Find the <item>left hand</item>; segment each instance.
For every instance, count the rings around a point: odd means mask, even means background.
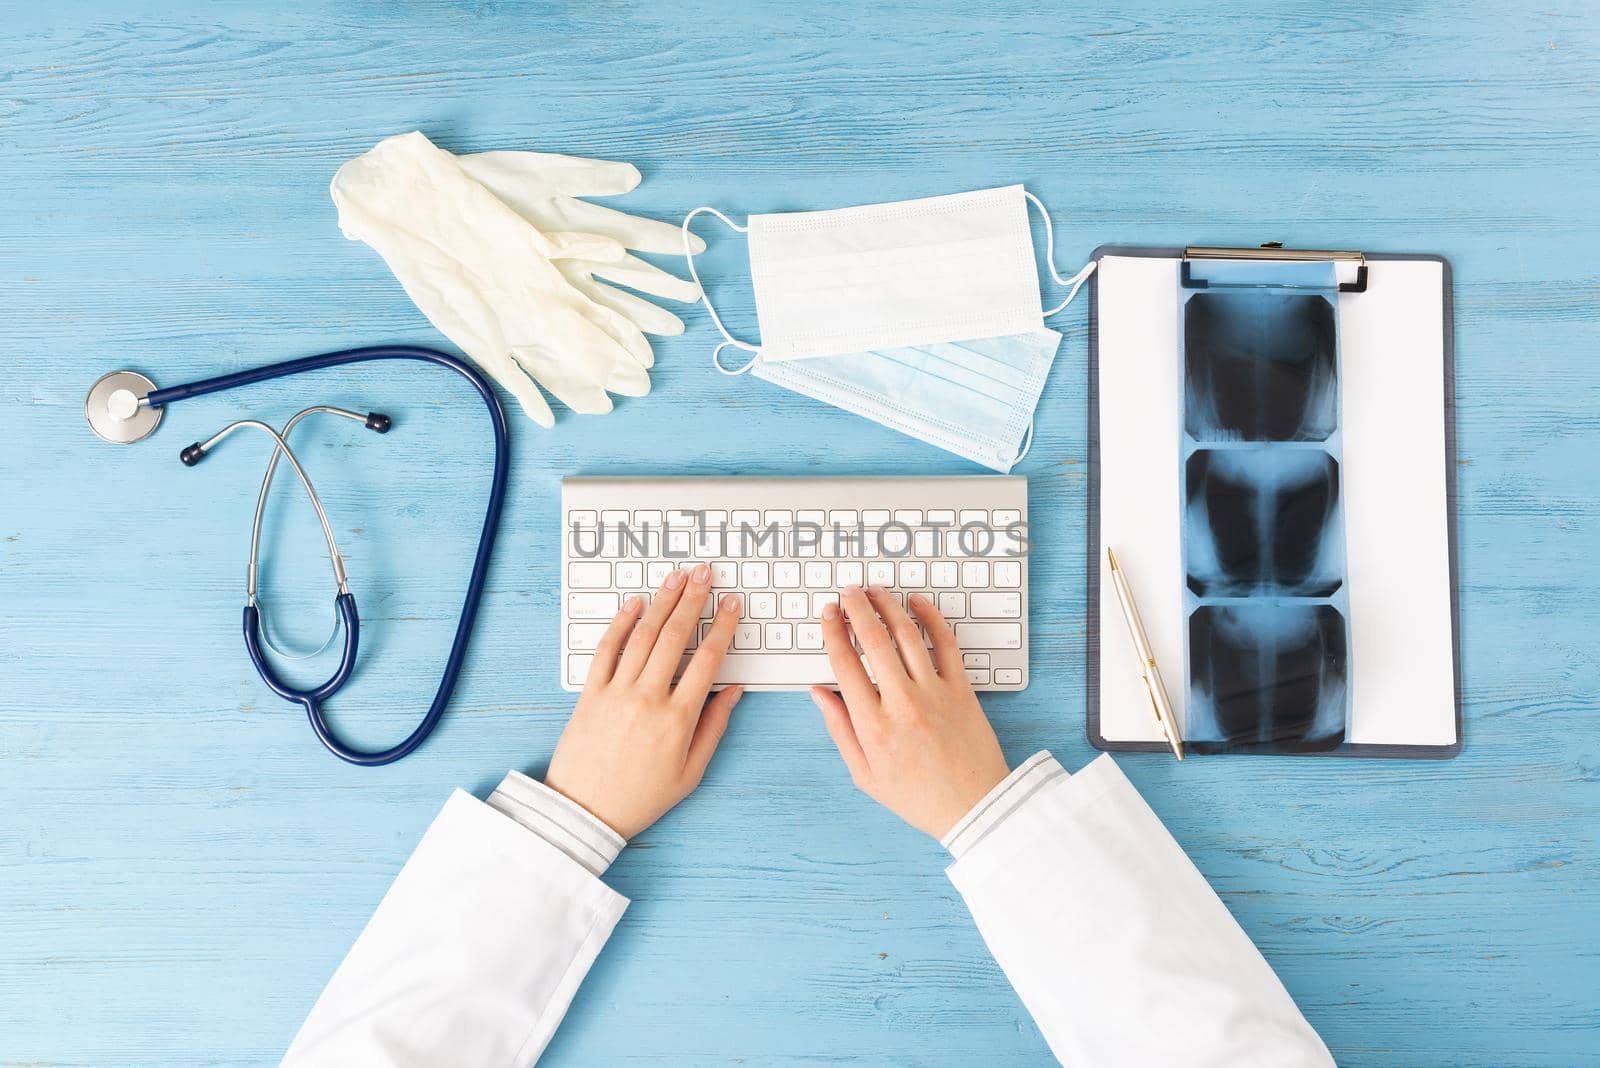
[[[626,839],[641,833],[697,787],[743,690],[732,686],[707,699],[734,635],[740,601],[731,595],[722,597],[711,626],[676,686],[671,682],[699,622],[711,585],[710,567],[700,563],[689,573],[677,569],[669,574],[640,620],[638,597],[629,597],[600,640],[577,706],[553,754],[544,784],[581,805]]]

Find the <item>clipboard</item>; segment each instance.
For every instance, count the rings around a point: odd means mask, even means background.
[[[1086,728],[1096,749],[1120,752],[1166,752],[1106,570],[1105,545],[1110,541],[1131,584],[1181,725],[1187,697],[1179,524],[1178,288],[1205,287],[1196,264],[1208,259],[1334,262],[1339,283],[1343,408],[1349,427],[1344,446],[1350,607],[1350,709],[1345,741],[1315,752],[1268,745],[1247,750],[1253,754],[1445,759],[1458,755],[1462,743],[1452,280],[1450,265],[1442,256],[1284,249],[1276,244],[1257,248],[1100,246],[1092,256],[1098,266],[1089,283],[1088,370],[1089,377]]]

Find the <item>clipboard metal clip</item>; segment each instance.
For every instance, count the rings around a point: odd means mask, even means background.
[[[1367,290],[1368,269],[1364,254],[1358,251],[1317,250],[1311,249],[1285,249],[1280,242],[1270,242],[1257,247],[1189,246],[1185,248],[1181,266],[1181,286],[1186,289],[1207,289],[1211,284],[1204,279],[1194,277],[1191,267],[1192,260],[1244,260],[1294,262],[1354,262],[1358,265],[1355,281],[1338,283],[1338,291],[1342,293],[1363,293]]]

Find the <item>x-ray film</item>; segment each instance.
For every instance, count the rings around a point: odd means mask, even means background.
[[[1180,289],[1181,465],[1186,663],[1185,741],[1199,752],[1316,750],[1335,747],[1345,740],[1349,707],[1348,598],[1341,488],[1341,442],[1337,286],[1332,263],[1225,262],[1197,265],[1198,286]]]

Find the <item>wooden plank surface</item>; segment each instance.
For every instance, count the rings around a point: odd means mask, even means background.
[[[454,621],[488,473],[487,428],[468,393],[436,373],[351,371],[184,404],[142,448],[104,446],[82,424],[83,391],[104,371],[131,365],[166,383],[354,343],[438,340],[371,252],[340,237],[325,187],[337,164],[386,135],[418,127],[451,149],[529,148],[631,160],[646,176],[624,206],[669,220],[706,201],[738,214],[906,198],[1023,181],[1054,210],[1063,267],[1101,243],[1286,243],[1445,253],[1456,276],[1466,748],[1454,762],[1123,759],[1123,765],[1268,957],[1343,1065],[1600,1064],[1600,731],[1600,501],[1600,14],[1584,0],[1391,5],[1218,0],[1196,15],[1162,3],[1045,6],[1006,0],[985,5],[601,4],[5,4],[0,49],[0,405],[9,434],[0,454],[0,1066],[272,1064],[450,787],[484,790],[509,766],[539,769],[571,706],[555,680],[558,480],[575,473],[952,472],[959,460],[763,384],[713,373],[707,320],[660,346],[654,392],[607,417],[514,424],[513,491],[468,669],[443,727],[420,754],[381,772],[346,768],[320,752],[297,712],[264,692],[239,645],[238,614],[261,443],[234,442],[195,471],[175,462],[179,447],[244,412],[278,418],[316,401],[391,411],[397,431],[381,440],[341,427],[308,428],[306,454],[332,512],[366,624],[361,673],[338,705],[341,724],[367,743],[400,737],[427,703]],[[1042,1064],[1049,1054],[943,876],[941,851],[854,792],[803,696],[747,697],[702,791],[626,851],[607,879],[635,901],[550,1048],[553,1064]],[[1032,687],[988,702],[1011,758],[1049,746],[1070,768],[1082,763],[1086,386],[1081,306],[1073,308],[1027,462],[1034,527]],[[271,523],[270,605],[292,639],[320,641],[333,594],[306,506],[285,496]],[[737,332],[754,334],[740,244],[711,225],[706,268]]]

